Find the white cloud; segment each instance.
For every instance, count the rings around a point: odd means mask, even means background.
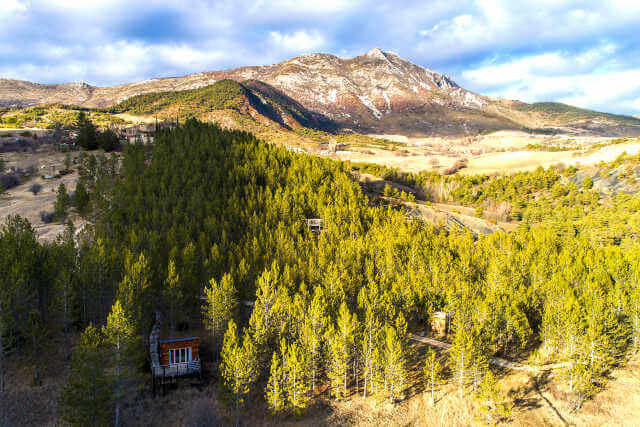
[[[26,2],[19,0],[3,0],[2,4],[0,7],[0,22],[7,20],[23,13],[27,11],[27,6]]]
[[[639,100],[627,97],[629,93],[640,92],[640,69],[621,69],[610,56],[617,48],[611,44],[606,44],[599,48],[589,49],[575,56],[566,55],[560,52],[553,52],[521,58],[497,64],[482,65],[462,73],[462,83],[467,86],[494,96],[531,102],[542,101],[557,101],[585,108],[604,109],[615,111],[632,111],[639,108]]]
[[[311,50],[321,48],[325,42],[323,35],[317,31],[311,31],[301,30],[293,33],[282,33],[278,31],[272,31],[269,35],[272,44],[282,48],[287,51],[307,52]]]

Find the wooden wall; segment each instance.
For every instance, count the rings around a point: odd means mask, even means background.
[[[199,359],[199,353],[198,348],[199,340],[191,340],[187,341],[181,341],[165,343],[159,343],[160,363],[162,365],[169,365],[169,349],[177,349],[191,347],[192,359],[193,360]]]

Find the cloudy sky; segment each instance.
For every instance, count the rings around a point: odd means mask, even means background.
[[[304,53],[325,51],[345,58],[362,54],[374,47],[393,51],[416,63],[451,76],[463,87],[484,94],[528,101],[560,101],[583,107],[625,114],[640,114],[640,0],[423,0],[415,1],[393,0],[183,0],[174,2],[159,0],[2,0],[0,6],[0,76],[44,83],[83,81],[96,85],[105,85],[247,65],[270,64]]]

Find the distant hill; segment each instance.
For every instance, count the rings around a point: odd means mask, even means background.
[[[350,129],[364,133],[394,133],[408,135],[463,135],[503,129],[514,129],[613,136],[640,136],[640,119],[592,111],[555,103],[541,103],[531,104],[487,97],[464,89],[447,76],[412,63],[391,52],[374,49],[364,55],[346,59],[327,54],[308,54],[269,66],[242,67],[230,70],[199,73],[182,77],[153,79],[135,83],[100,88],[81,83],[54,85],[42,85],[14,80],[0,79],[0,106],[52,103],[75,104],[86,107],[139,109],[141,103],[167,114],[180,110],[180,103],[191,104],[188,108],[204,117],[208,111],[225,109],[225,102],[231,102],[226,91],[237,91],[260,113],[289,127],[297,123],[303,126]],[[241,85],[234,87],[230,85],[215,87],[215,83],[230,79]],[[152,93],[148,98],[139,98],[133,103],[126,104],[131,98]],[[209,87],[203,92],[187,92]],[[181,92],[174,96],[169,92]]]
[[[228,79],[224,79],[205,87],[175,91],[154,92],[131,97],[105,110],[111,113],[128,113],[134,115],[151,115],[160,119],[169,120],[175,118],[184,119],[190,117],[196,117],[203,120],[213,120],[220,121],[220,114],[228,113],[227,118],[233,120],[236,113],[236,120],[248,116],[263,122],[275,122],[287,129],[293,130],[303,127],[307,127],[325,130],[333,130],[335,126],[332,121],[308,110],[276,89],[262,82],[254,81],[238,82]]]

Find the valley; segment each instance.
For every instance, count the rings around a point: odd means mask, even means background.
[[[207,72],[105,87],[76,84],[42,85],[0,78],[0,407],[0,425],[516,425],[631,425],[640,414],[637,398],[640,333],[640,120],[556,103],[526,103],[484,96],[465,90],[447,76],[411,63],[391,52],[375,49],[354,58],[312,53],[271,65]],[[166,376],[181,370],[197,372],[188,378]]]

